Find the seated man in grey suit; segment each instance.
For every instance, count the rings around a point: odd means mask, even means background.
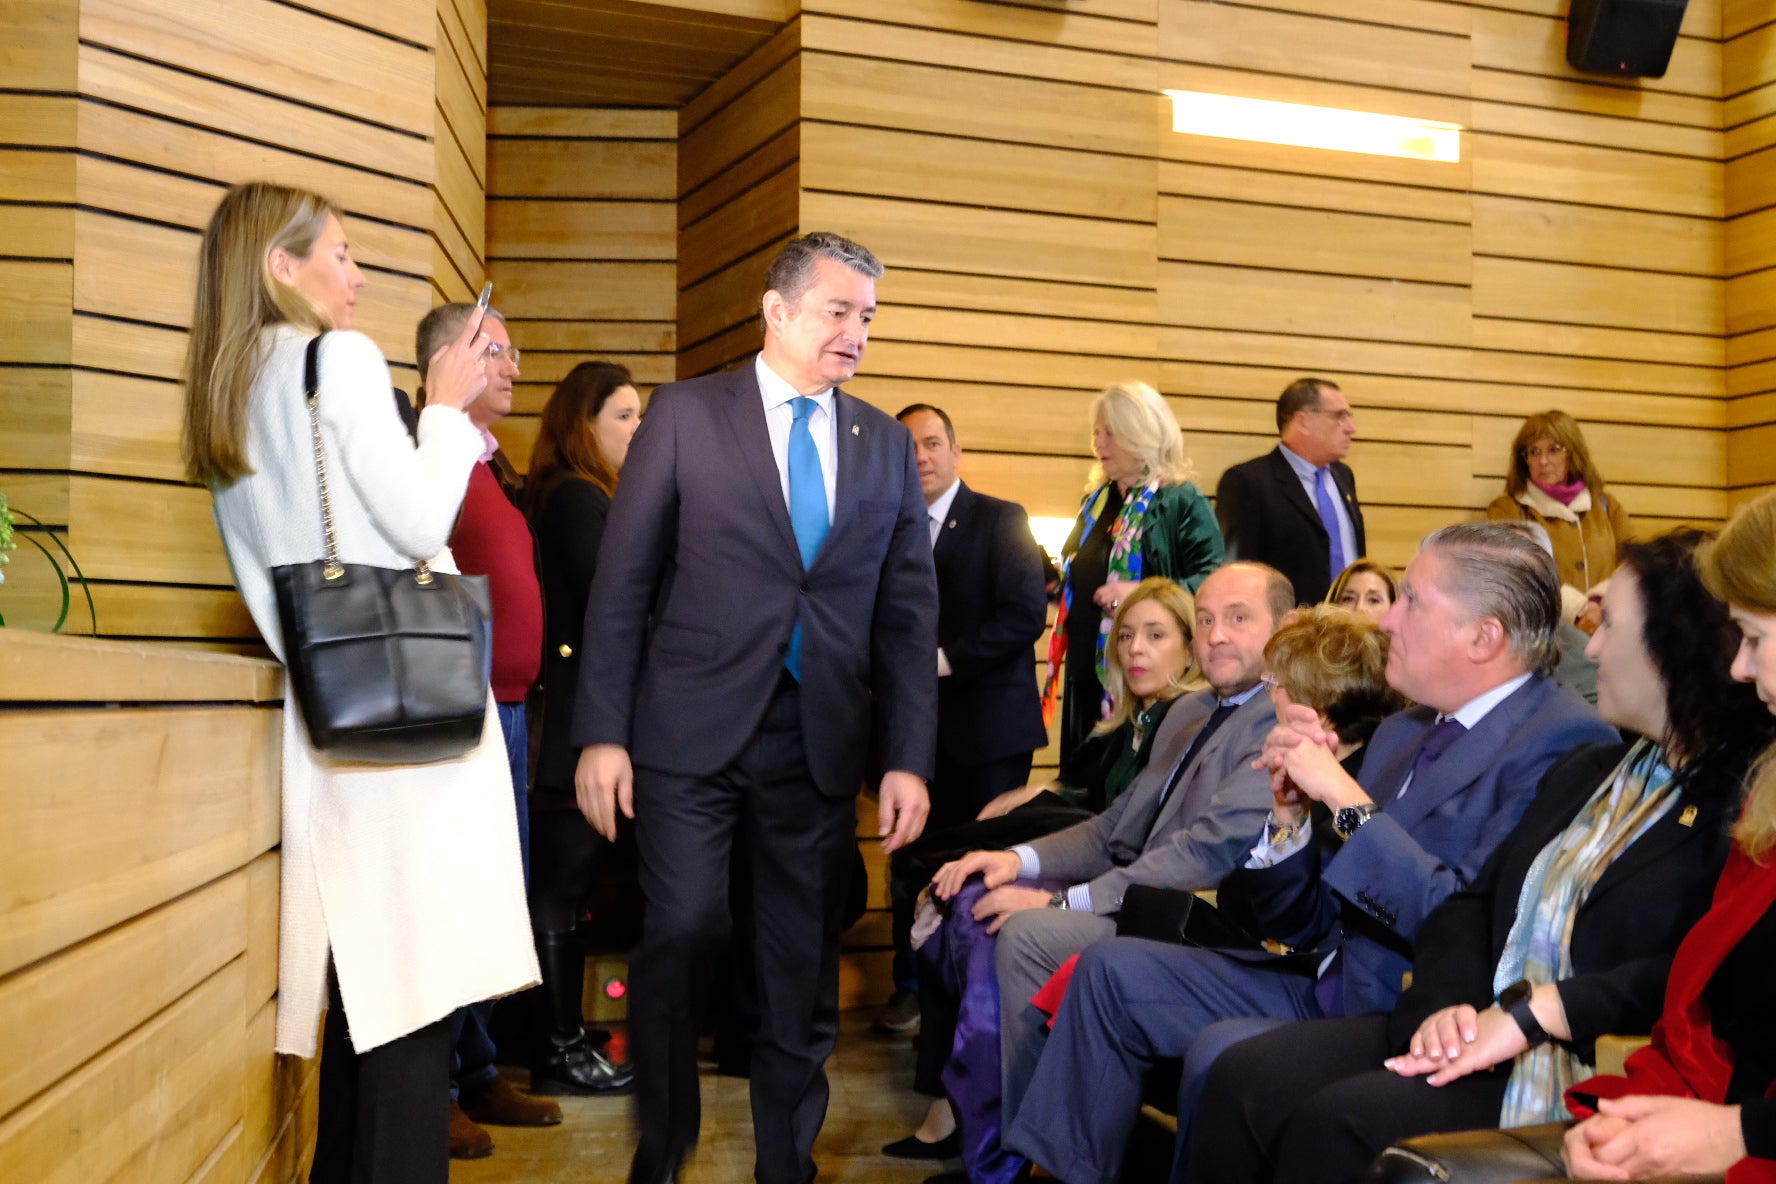
[[[1273,810],[1262,837],[1220,889],[1220,904],[1256,932],[1302,952],[1270,962],[1239,959],[1211,950],[1121,938],[1099,943],[1082,955],[1015,1122],[1007,1125],[1006,1144],[1073,1184],[1115,1181],[1140,1104],[1143,1073],[1157,1059],[1187,1057],[1178,1113],[1182,1145],[1202,1076],[1221,1049],[1284,1021],[1386,1011],[1400,992],[1419,922],[1446,896],[1467,884],[1518,819],[1546,767],[1575,745],[1615,738],[1584,702],[1548,677],[1557,659],[1558,577],[1551,557],[1517,532],[1481,522],[1444,528],[1428,536],[1404,575],[1400,596],[1382,622],[1390,638],[1387,681],[1420,705],[1386,719],[1376,731],[1356,780],[1342,770],[1310,710],[1296,706],[1266,741],[1263,761],[1273,772]],[[1308,797],[1328,807],[1341,843],[1328,859],[1307,833]]]
[[[1280,618],[1294,606],[1293,590],[1282,574],[1262,564],[1238,563],[1222,567],[1205,579],[1196,596],[1194,653],[1211,689],[1184,697],[1171,709],[1155,737],[1150,764],[1102,814],[1008,851],[975,851],[944,866],[933,880],[937,896],[949,900],[978,872],[988,890],[973,908],[973,917],[999,932],[995,961],[1000,993],[1000,1043],[1004,1082],[1024,1082],[1041,1048],[1044,1018],[1029,1005],[1029,998],[1070,956],[1116,931],[1114,918],[1131,883],[1190,890],[1212,887],[1237,866],[1261,830],[1270,795],[1267,775],[1252,767],[1275,717],[1261,686],[1264,647]],[[975,1165],[979,1140],[970,1138],[969,1104],[955,1096],[966,1158]],[[1014,882],[1036,878],[1067,885],[1052,891]],[[1006,1094],[1006,1115],[1015,1099]]]

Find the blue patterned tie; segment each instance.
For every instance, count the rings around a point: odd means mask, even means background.
[[[819,405],[814,398],[802,396],[791,401],[794,416],[788,444],[788,476],[790,517],[804,569],[810,568],[830,528],[825,482],[810,425],[810,418]],[[802,625],[799,619],[793,632],[785,665],[791,675],[799,681]]]
[[[1316,471],[1315,487],[1318,514],[1329,536],[1331,578],[1335,580],[1347,565],[1349,559],[1344,555],[1341,524],[1337,513],[1335,496],[1328,468],[1321,468]]]

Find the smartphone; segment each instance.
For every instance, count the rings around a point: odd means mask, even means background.
[[[471,337],[479,334],[489,306],[494,284],[490,281],[483,285],[476,303],[477,317],[475,330]]]

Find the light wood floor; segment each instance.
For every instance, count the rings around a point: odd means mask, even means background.
[[[917,1184],[945,1165],[894,1160],[880,1155],[880,1146],[913,1131],[925,1112],[926,1100],[911,1091],[913,1053],[907,1037],[877,1035],[869,1027],[875,1008],[844,1012],[838,1046],[828,1066],[833,1098],[815,1152],[821,1184]],[[562,1098],[564,1124],[550,1128],[488,1127],[497,1147],[491,1158],[453,1163],[450,1184],[624,1184],[633,1144],[630,1099]],[[747,1082],[717,1075],[704,1069],[702,1142],[682,1178],[685,1184],[743,1184],[751,1179],[753,1145]],[[520,1085],[525,1080],[521,1071],[509,1071]]]

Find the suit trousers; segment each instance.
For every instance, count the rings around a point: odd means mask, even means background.
[[[630,1178],[650,1182],[670,1175],[697,1140],[700,1118],[697,1043],[715,956],[728,937],[730,856],[742,844],[751,874],[755,983],[760,1015],[751,1061],[750,1084],[759,1184],[809,1184],[817,1174],[811,1150],[826,1113],[829,1089],[823,1066],[836,1041],[840,922],[855,836],[855,800],[819,794],[804,759],[800,688],[784,676],[757,731],[731,765],[709,776],[688,776],[637,767],[635,800],[639,877],[646,904],[642,940],[632,967],[630,1000],[640,1140]]]
[[[332,965],[328,967],[329,1006],[324,1023],[319,1073],[317,1137],[309,1184],[445,1184],[449,1176],[449,1115],[447,1102],[451,1053],[449,1025],[443,1019],[364,1053],[355,1052],[349,1038],[347,1016]]]
[[[1095,943],[1115,935],[1115,922],[1110,918],[1072,910],[1030,910],[1012,915],[1001,929],[994,962],[1000,989],[1000,1030],[1002,1129],[1008,1131],[1016,1117],[1048,1037],[1047,1016],[1032,1005],[1030,999],[1068,959]]]
[[[1398,1050],[1389,1047],[1385,1014],[1290,1024],[1230,1047],[1210,1068],[1197,1117],[1198,1138],[1194,1139],[1184,1169],[1174,1171],[1174,1179],[1216,1184],[1336,1184],[1358,1180],[1381,1150],[1402,1139],[1434,1132],[1497,1127],[1510,1066],[1506,1065],[1434,1088],[1421,1079],[1402,1078],[1380,1067],[1382,1060]]]
[[[1242,963],[1212,951],[1121,936],[1086,949],[1077,965],[1055,1024],[1026,1087],[1015,1119],[1007,1124],[1006,1144],[1071,1184],[1110,1184],[1119,1177],[1128,1139],[1140,1112],[1144,1073],[1158,1060],[1186,1058],[1186,1079],[1203,1071],[1192,1048],[1216,1021],[1254,1018],[1280,1020],[1315,1018],[1319,1013],[1309,977]],[[1179,1114],[1181,1131],[1189,1116]]]

